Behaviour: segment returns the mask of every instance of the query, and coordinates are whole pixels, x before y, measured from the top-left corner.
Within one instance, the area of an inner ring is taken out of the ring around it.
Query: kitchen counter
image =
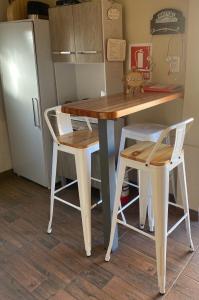
[[[172,101],[183,97],[183,92],[165,93],[149,92],[145,93],[133,96],[133,95],[118,94],[114,95],[101,97],[82,101],[76,101],[62,106],[62,113],[68,113],[80,116],[86,116],[99,119],[107,119],[112,120],[149,108]]]

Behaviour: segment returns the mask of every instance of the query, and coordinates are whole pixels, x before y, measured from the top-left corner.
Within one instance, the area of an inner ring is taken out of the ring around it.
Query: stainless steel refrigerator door
[[[1,73],[4,97],[8,127],[12,158],[13,168],[16,173],[44,186],[48,185],[44,157],[44,152],[41,123],[40,102],[35,49],[34,38],[33,23],[29,21],[22,22],[0,23],[0,61]]]

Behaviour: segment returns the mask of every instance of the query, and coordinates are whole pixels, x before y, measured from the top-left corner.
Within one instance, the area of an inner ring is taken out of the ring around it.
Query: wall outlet
[[[168,56],[166,60],[168,62],[170,69],[170,73],[179,73],[180,71],[180,57],[178,56]]]

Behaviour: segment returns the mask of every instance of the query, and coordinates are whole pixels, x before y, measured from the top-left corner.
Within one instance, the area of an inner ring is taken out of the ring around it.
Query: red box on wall
[[[148,43],[146,44],[131,44],[130,47],[130,69],[133,70],[137,70],[143,73],[143,76],[145,80],[151,80],[151,64],[152,48],[152,44]]]

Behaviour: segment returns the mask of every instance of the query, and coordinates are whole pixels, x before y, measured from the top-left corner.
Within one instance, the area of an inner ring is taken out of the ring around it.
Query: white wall
[[[3,100],[1,88],[0,86],[0,172],[2,172],[11,169],[11,163],[9,147],[7,130],[6,125],[4,109],[3,104]],[[6,9],[8,4],[7,0],[0,0],[0,21],[1,21],[5,20],[6,16]]]
[[[150,29],[150,21],[154,13],[163,8],[170,7],[180,9],[186,17],[186,32],[184,36],[184,57],[182,61],[181,70],[177,77],[167,75],[168,67],[165,61],[168,48],[168,42],[171,36],[157,36],[152,39],[153,47],[153,58],[156,65],[153,72],[153,80],[171,83],[169,82],[185,83],[185,101],[179,100],[175,103],[171,103],[155,107],[133,115],[129,119],[129,123],[144,121],[167,123],[173,123],[178,120],[193,116],[195,119],[194,123],[187,135],[185,146],[185,158],[187,174],[189,198],[191,209],[199,210],[199,120],[199,60],[198,56],[199,50],[199,40],[198,36],[199,20],[199,0],[149,0],[120,0],[124,8],[124,24],[125,36],[128,43],[136,43],[151,42]],[[176,53],[180,53],[180,36],[174,36],[172,43],[172,56]],[[125,68],[128,69],[128,60]]]
[[[153,81],[163,83],[184,83],[185,75],[185,55],[182,56],[182,35],[160,35],[152,37],[150,33],[150,22],[154,13],[164,8],[175,8],[181,10],[185,16],[187,22],[188,8],[189,1],[187,0],[120,0],[123,6],[124,14],[124,32],[128,45],[132,43],[148,43],[152,42],[153,46],[153,61],[154,65],[153,70]],[[157,122],[169,124],[181,119],[183,106],[183,101],[180,100],[175,102],[170,103],[155,107],[135,114],[129,117],[129,122],[143,122],[141,121]],[[181,69],[179,74],[168,76],[168,65],[166,62],[168,44],[171,39],[170,46],[170,55],[174,55],[181,56]],[[186,47],[186,32],[183,36],[184,42],[183,51],[185,54]],[[129,66],[128,58],[127,56],[126,69],[127,73]]]
[[[63,62],[58,62],[54,64],[55,70],[55,72],[56,84],[58,104],[63,104],[67,101],[73,101],[77,99],[76,82],[75,66],[74,64],[70,64]]]
[[[82,99],[87,98],[92,98],[101,96],[101,91],[106,91],[105,80],[105,67],[103,63],[89,64],[70,64],[62,62],[60,63],[55,63],[55,70],[57,91],[58,103],[61,104],[65,103],[67,101],[73,101]]]
[[[8,3],[8,0],[1,0],[0,3],[0,19],[1,21],[6,19],[6,11]]]
[[[98,63],[94,64],[77,64],[75,69],[76,71],[76,78],[77,94],[77,98],[80,99],[89,98],[100,97],[101,93],[101,91],[106,91],[105,74],[105,65],[102,63]]]
[[[191,206],[193,209],[198,210],[199,208],[199,55],[198,57],[199,49],[199,39],[198,35],[199,21],[199,0],[190,0],[189,5],[188,30],[187,53],[187,67],[186,74],[185,97],[183,111],[183,118],[194,117],[194,122],[192,127],[187,135],[185,149],[185,154],[187,174],[189,195]]]

